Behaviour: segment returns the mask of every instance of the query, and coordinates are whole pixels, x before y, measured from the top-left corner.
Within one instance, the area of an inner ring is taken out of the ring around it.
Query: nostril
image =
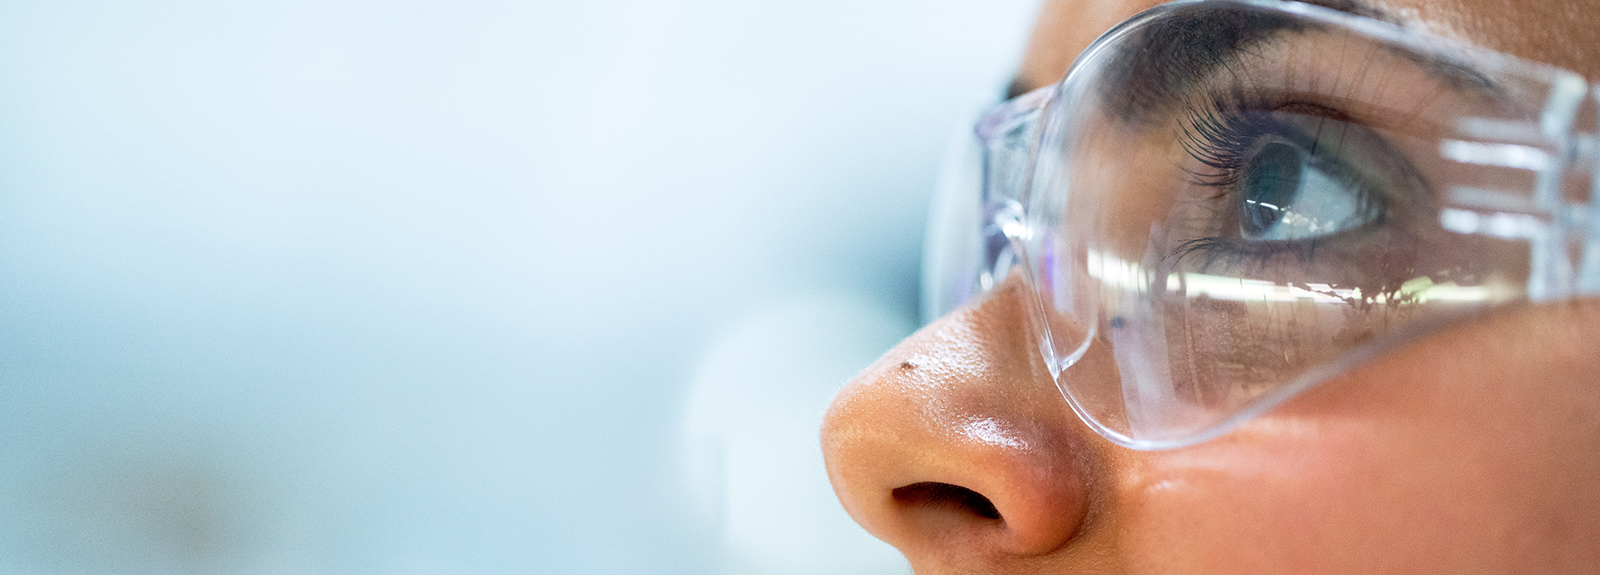
[[[893,489],[891,493],[894,499],[901,504],[916,506],[954,508],[958,510],[965,511],[986,519],[999,520],[1001,516],[996,507],[987,497],[975,491],[961,486],[937,482],[921,482]]]

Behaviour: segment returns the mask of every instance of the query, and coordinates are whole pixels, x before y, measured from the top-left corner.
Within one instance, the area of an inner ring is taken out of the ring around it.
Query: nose
[[[1045,554],[1064,546],[1078,531],[1088,510],[1087,453],[1081,425],[1056,391],[1033,345],[1023,303],[1024,289],[1014,277],[984,299],[949,315],[908,338],[845,387],[831,405],[821,432],[825,461],[835,492],[850,515],[875,536],[901,549],[915,565],[930,560],[943,563],[980,564],[1008,556]]]

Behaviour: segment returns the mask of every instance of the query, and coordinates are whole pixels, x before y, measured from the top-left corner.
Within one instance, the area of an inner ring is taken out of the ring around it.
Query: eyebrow
[[[1172,103],[1180,92],[1208,75],[1254,45],[1277,37],[1286,32],[1304,32],[1316,26],[1282,13],[1236,10],[1210,9],[1204,1],[1174,8],[1177,12],[1153,21],[1128,39],[1130,48],[1118,51],[1105,68],[1109,71],[1102,86],[1113,113],[1125,121],[1137,122]],[[1418,59],[1417,63],[1434,75],[1451,84],[1473,90],[1492,89],[1492,84],[1480,73],[1456,63],[1438,59]],[[1405,22],[1359,0],[1301,0],[1306,3],[1357,16],[1398,24]],[[1031,87],[1018,80],[1008,87],[1007,99],[1023,94]]]
[[[1176,94],[1217,69],[1226,66],[1236,56],[1254,45],[1279,36],[1286,32],[1303,33],[1315,26],[1282,13],[1245,10],[1210,9],[1201,2],[1176,9],[1188,13],[1160,19],[1141,29],[1131,41],[1132,49],[1120,50],[1108,67],[1111,71],[1104,86],[1115,114],[1125,121],[1136,122],[1172,102]],[[1400,23],[1390,15],[1356,0],[1315,0],[1305,2],[1353,15],[1395,23]]]
[[[1103,86],[1114,113],[1126,122],[1136,122],[1172,103],[1179,92],[1221,68],[1226,68],[1237,56],[1256,44],[1280,37],[1286,33],[1302,33],[1318,29],[1322,25],[1277,12],[1210,10],[1201,2],[1178,8],[1181,12],[1151,23],[1131,37],[1133,49],[1119,50],[1109,68],[1110,72]],[[1411,61],[1439,81],[1459,91],[1503,97],[1499,86],[1482,73],[1454,58],[1438,54],[1419,53],[1395,46],[1385,46],[1392,54]],[[1405,23],[1384,12],[1355,0],[1312,0],[1303,2],[1354,15],[1401,26]]]
[[[1303,3],[1315,5],[1350,14],[1398,24],[1402,22],[1382,10],[1356,0],[1298,0]],[[1015,77],[1007,87],[1005,95],[1006,101],[1039,87],[1032,85],[1020,77]],[[1179,45],[1166,47],[1191,52],[1197,52],[1217,49],[1221,46],[1212,46],[1210,42],[1201,42],[1206,47],[1182,45],[1187,43],[1174,42]],[[1261,36],[1268,36],[1284,28],[1280,26],[1257,30]],[[1224,50],[1230,54],[1244,47],[1236,44]],[[1211,54],[1213,59],[1229,54]],[[1152,38],[1146,36],[1143,40],[1149,45]],[[1253,25],[1270,24],[1265,22],[1252,22]],[[1153,62],[1141,62],[1148,65]],[[1263,38],[1251,38],[1257,40]]]

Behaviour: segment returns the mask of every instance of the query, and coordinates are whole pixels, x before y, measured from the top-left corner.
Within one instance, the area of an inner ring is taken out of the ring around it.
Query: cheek
[[[1325,545],[1339,545],[1352,534],[1343,526],[1352,512],[1351,500],[1359,499],[1357,485],[1374,470],[1352,446],[1323,441],[1319,445],[1290,449],[1266,449],[1258,443],[1247,450],[1207,445],[1152,459],[1141,473],[1132,476],[1118,498],[1126,503],[1124,545],[1131,551],[1127,556],[1150,562],[1134,572],[1186,571],[1191,572],[1243,572],[1270,569],[1307,573]],[[1221,441],[1238,444],[1232,437]]]
[[[1262,421],[1217,442],[1153,457],[1122,487],[1119,497],[1125,512],[1119,533],[1137,572],[1234,573],[1261,572],[1297,573],[1456,572],[1475,569],[1474,549],[1487,542],[1471,540],[1480,535],[1493,539],[1497,530],[1481,521],[1486,509],[1483,476],[1469,472],[1450,473],[1433,465],[1443,460],[1421,461],[1383,446],[1371,426],[1358,421],[1297,421],[1281,418]],[[1455,567],[1441,562],[1464,560]]]
[[[1465,327],[1398,351],[1308,392],[1224,437],[1189,448],[1140,454],[1105,492],[1111,497],[1105,516],[1119,515],[1113,529],[1135,572],[1232,573],[1258,572],[1333,573],[1591,572],[1600,551],[1600,456],[1600,404],[1592,390],[1600,386],[1600,361],[1589,347],[1600,329],[1600,301],[1586,305],[1546,306]]]

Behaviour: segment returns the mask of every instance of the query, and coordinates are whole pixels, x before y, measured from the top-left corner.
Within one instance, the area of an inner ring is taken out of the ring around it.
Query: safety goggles
[[[1134,449],[1165,449],[1203,441],[1383,351],[1459,319],[1512,303],[1554,301],[1600,293],[1600,194],[1595,91],[1578,74],[1412,31],[1375,19],[1292,1],[1173,2],[1144,12],[1109,31],[1081,54],[1063,81],[988,110],[940,180],[924,267],[924,314],[936,318],[1018,272],[1027,285],[1033,333],[1056,384],[1078,415],[1104,437]]]

